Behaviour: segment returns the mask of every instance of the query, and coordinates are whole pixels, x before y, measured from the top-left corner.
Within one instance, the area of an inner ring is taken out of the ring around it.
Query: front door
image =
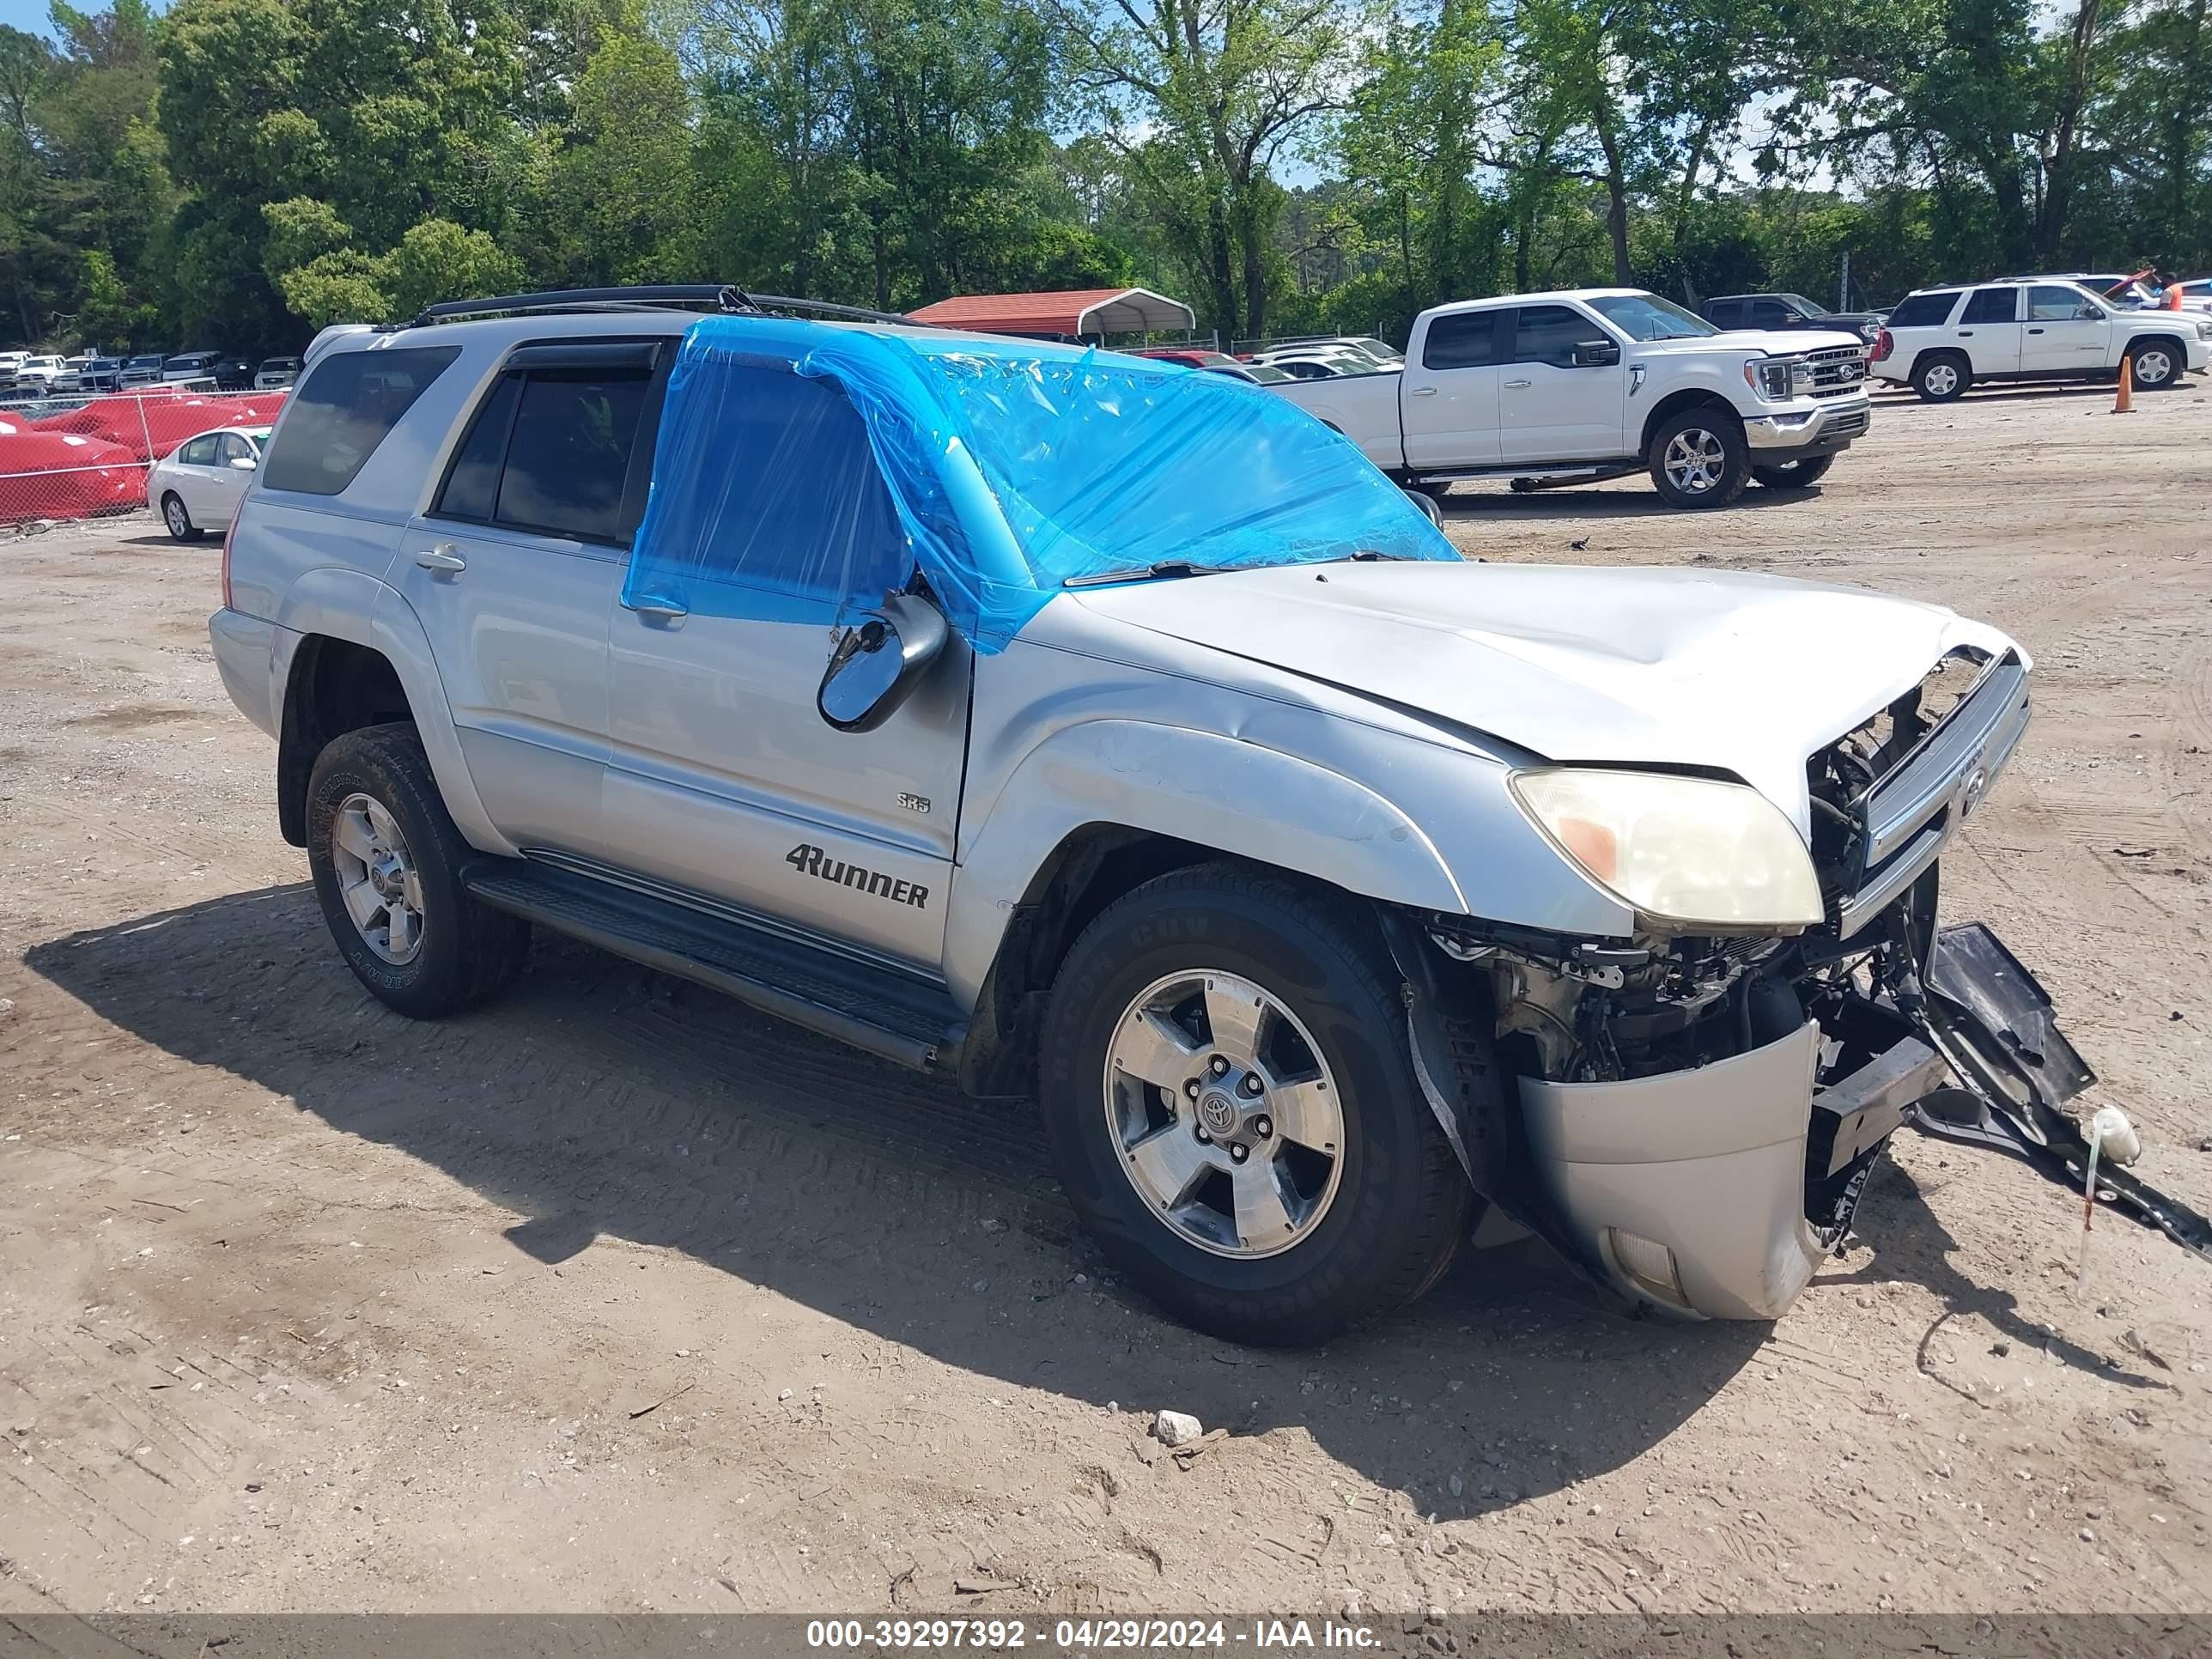
[[[391,580],[428,633],[473,782],[495,828],[523,849],[604,858],[599,801],[607,748],[608,616],[620,589],[629,538],[641,509],[661,380],[655,362],[674,343],[615,344],[536,345],[516,351],[483,396],[428,514],[409,524]]]
[[[2041,284],[2027,290],[2028,316],[2024,330],[2021,365],[2023,371],[2062,374],[2089,373],[2103,368],[2110,338],[2110,325],[2102,309],[2081,290],[2063,284]]]
[[[1416,362],[1408,361],[1401,374],[1401,410],[1405,458],[1413,468],[1475,468],[1496,464],[1500,459],[1498,325],[1503,319],[1510,346],[1510,310],[1490,310],[1437,315],[1431,319]]]
[[[1534,463],[1612,459],[1632,449],[1624,435],[1629,372],[1622,362],[1588,367],[1577,365],[1577,348],[1586,342],[1612,340],[1607,330],[1575,307],[1561,304],[1522,305],[1516,314],[1512,349],[1500,383],[1499,418],[1504,461]]]
[[[656,506],[612,620],[611,749],[602,797],[610,858],[628,870],[842,946],[933,973],[939,966],[965,757],[970,657],[956,639],[896,714],[871,732],[838,732],[819,716],[816,694],[836,640],[915,570],[905,535],[855,410],[835,388],[777,367],[720,367],[712,405],[670,423],[658,468]]]

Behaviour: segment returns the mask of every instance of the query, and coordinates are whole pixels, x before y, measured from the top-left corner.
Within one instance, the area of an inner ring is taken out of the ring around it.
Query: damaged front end
[[[2012,752],[2028,720],[2027,670],[2014,654],[1959,652],[1866,725],[1808,759],[1813,849],[1823,919],[1791,933],[1698,934],[1656,929],[1624,940],[1578,939],[1441,915],[1424,919],[1433,964],[1413,986],[1413,1039],[1425,1084],[1476,1184],[1504,1208],[1625,1292],[1688,1315],[1765,1320],[1782,1314],[1848,1232],[1860,1197],[1891,1136],[1900,1127],[2011,1154],[2075,1192],[2084,1185],[2091,1147],[2064,1105],[2095,1079],[2061,1032],[2043,989],[1984,926],[1935,927],[1940,851]],[[2098,1184],[2120,1208],[2212,1258],[2212,1224],[2106,1163]],[[1468,1009],[1479,1009],[1497,1073],[1486,1100],[1469,1073]]]

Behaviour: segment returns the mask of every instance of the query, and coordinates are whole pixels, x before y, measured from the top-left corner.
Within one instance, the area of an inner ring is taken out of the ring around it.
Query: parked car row
[[[0,398],[56,398],[116,391],[134,386],[207,379],[222,391],[269,390],[289,386],[299,374],[302,361],[297,356],[271,357],[260,362],[207,350],[172,354],[155,352],[120,356],[81,354],[72,356],[0,351]]]

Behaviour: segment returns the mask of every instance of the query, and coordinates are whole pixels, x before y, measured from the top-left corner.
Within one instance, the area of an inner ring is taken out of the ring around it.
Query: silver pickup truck
[[[1688,1315],[1776,1317],[1841,1238],[1890,1134],[1904,1125],[2009,1150],[2066,1182],[2087,1152],[2063,1103],[2089,1080],[2032,978],[1984,928],[1936,926],[1942,854],[1992,788],[2028,720],[2028,659],[1997,630],[1867,591],[1703,570],[1551,568],[1469,562],[1354,448],[1266,390],[1162,362],[926,330],[722,290],[672,288],[453,301],[399,327],[332,331],[318,341],[230,527],[212,642],[230,696],[277,743],[276,805],[347,963],[370,993],[412,1016],[453,1017],[510,982],[542,927],[720,989],[860,1049],[1041,1110],[1068,1198],[1116,1263],[1180,1317],[1241,1340],[1316,1341],[1418,1297],[1467,1243],[1536,1232],[1613,1291]],[[2203,1249],[2204,1223],[2112,1172],[2141,1217]]]

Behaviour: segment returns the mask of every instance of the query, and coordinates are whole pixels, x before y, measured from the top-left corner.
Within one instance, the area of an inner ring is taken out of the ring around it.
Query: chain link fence
[[[0,399],[0,527],[21,528],[143,509],[146,505],[149,468],[192,436],[220,427],[268,425],[283,405],[285,391],[222,392],[212,379],[177,381],[102,392]]]

